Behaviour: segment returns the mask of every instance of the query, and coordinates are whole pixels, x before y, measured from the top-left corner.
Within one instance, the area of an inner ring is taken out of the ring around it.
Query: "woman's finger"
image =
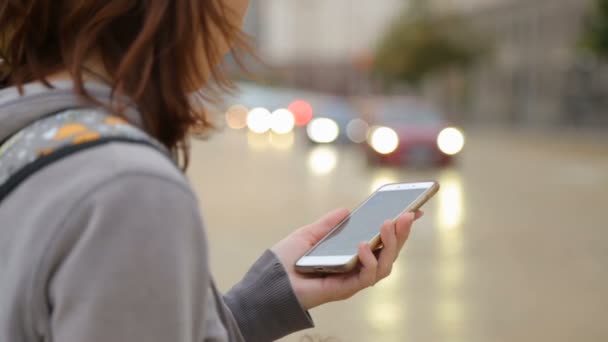
[[[350,212],[348,209],[340,208],[341,209],[336,209],[328,213],[322,217],[314,223],[309,225],[302,228],[307,234],[311,234],[316,241],[320,240],[331,231],[334,227],[348,216]]]
[[[396,223],[396,234],[398,249],[399,252],[407,240],[410,232],[411,226],[414,220],[415,220],[416,214],[411,212],[400,216]]]
[[[376,283],[376,279],[378,262],[371,249],[368,243],[362,242],[359,246],[358,254],[362,266],[359,272],[358,278],[359,282],[359,289],[367,287],[372,286]]]
[[[335,282],[336,290],[333,296],[336,299],[342,300],[347,299],[363,289],[374,285],[376,281],[377,265],[377,260],[370,248],[369,244],[365,242],[360,242],[358,249],[358,256],[360,264],[355,273],[338,276],[331,276],[325,279],[327,282]]]
[[[336,225],[341,221],[347,216],[348,216],[350,212],[348,209],[344,208],[337,208],[339,209],[335,209],[330,212],[326,214],[317,221],[316,224],[320,225],[329,226],[333,228]]]
[[[378,260],[377,279],[378,281],[388,276],[391,272],[393,264],[398,255],[398,243],[396,233],[396,226],[394,222],[390,220],[388,220],[382,225],[380,235],[384,247],[380,253]]]

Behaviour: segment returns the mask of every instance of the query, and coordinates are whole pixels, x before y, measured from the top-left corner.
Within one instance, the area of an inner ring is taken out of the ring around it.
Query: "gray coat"
[[[209,271],[207,242],[196,197],[183,174],[163,155],[150,147],[116,142],[89,149],[60,160],[34,174],[0,203],[0,342],[98,342],[121,341],[170,342],[219,341],[270,341],[313,325],[310,316],[303,310],[294,294],[283,266],[271,251],[265,252],[240,283],[223,296],[217,291]],[[0,91],[0,143],[35,120],[58,110],[83,103],[71,93],[71,82],[57,82],[52,90],[36,84],[29,84],[23,97],[13,87]],[[100,100],[108,99],[109,88],[98,84],[88,84],[87,88]],[[136,124],[140,119],[134,110],[126,114]],[[0,156],[0,168],[9,166]]]

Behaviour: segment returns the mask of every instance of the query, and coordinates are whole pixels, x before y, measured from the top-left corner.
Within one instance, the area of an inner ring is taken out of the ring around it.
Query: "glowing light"
[[[289,150],[293,147],[294,143],[295,137],[293,132],[288,132],[290,133],[278,135],[274,134],[271,134],[269,138],[270,145],[274,148],[278,150]]]
[[[263,108],[256,108],[248,112],[247,118],[247,125],[250,130],[255,133],[259,133],[259,134],[267,132],[271,127],[272,119],[272,115],[267,109]]]
[[[437,282],[435,298],[430,304],[434,309],[433,319],[438,331],[446,336],[457,336],[471,327],[468,326],[469,321],[463,318],[469,316],[468,307],[463,299],[462,293],[466,290],[467,264],[463,251],[465,238],[464,230],[460,229],[463,221],[465,194],[463,190],[462,175],[456,170],[448,169],[441,172],[438,178],[441,185],[436,203],[437,207],[435,222],[440,231],[434,235],[437,239],[439,256],[437,266],[434,270]]]
[[[295,121],[295,126],[304,126],[310,122],[312,118],[313,114],[313,110],[311,106],[308,102],[301,100],[297,100],[288,105],[288,110],[294,115]]]
[[[377,152],[381,154],[389,154],[395,151],[399,144],[399,138],[396,132],[392,129],[388,127],[378,127],[372,130],[369,143],[371,147]]]
[[[247,118],[248,110],[244,105],[237,104],[228,108],[228,109],[225,113],[225,119],[227,124],[230,128],[238,130],[247,127]]]
[[[463,133],[459,130],[455,128],[450,127],[442,130],[438,136],[437,140],[437,144],[440,150],[444,153],[448,155],[453,155],[457,154],[462,151],[465,141]]]
[[[453,173],[448,173],[440,179],[441,184],[441,188],[438,194],[438,203],[439,207],[438,214],[438,226],[442,229],[450,230],[459,227],[463,220],[463,193],[461,180]]]
[[[290,111],[286,109],[276,109],[272,114],[271,131],[277,134],[286,134],[292,131],[294,127],[295,123],[294,115]]]
[[[308,167],[314,174],[319,175],[325,175],[329,173],[334,170],[337,164],[337,154],[335,150],[329,146],[316,146],[310,153],[308,159]]]
[[[348,138],[352,141],[356,143],[363,143],[366,139],[368,134],[369,126],[366,121],[357,118],[350,121],[346,128]]]
[[[330,143],[334,141],[338,138],[339,134],[339,127],[335,121],[331,119],[327,118],[315,118],[308,124],[307,129],[307,134],[310,139],[315,142],[320,143]]]

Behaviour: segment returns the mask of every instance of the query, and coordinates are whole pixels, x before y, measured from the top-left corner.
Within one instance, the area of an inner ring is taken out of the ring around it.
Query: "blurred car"
[[[325,143],[348,143],[354,141],[349,138],[348,129],[350,123],[358,118],[358,115],[354,108],[350,105],[346,99],[338,96],[318,95],[310,100],[311,106],[313,110],[313,117],[306,127],[306,135],[309,142],[318,144]]]
[[[460,129],[451,126],[440,112],[431,106],[415,100],[398,98],[387,98],[380,100],[376,100],[373,105],[374,111],[372,120],[373,124],[368,133],[365,149],[368,162],[373,163],[404,165],[434,165],[445,166],[451,164],[464,147],[464,135]]]
[[[295,126],[303,125],[308,122],[302,115],[308,115],[299,111],[292,111],[290,105],[293,101],[304,94],[304,92],[292,89],[274,87],[270,87],[244,82],[237,83],[238,91],[224,98],[220,112],[225,112],[225,118],[227,125],[231,128],[236,130],[246,128],[250,131],[256,133],[265,133],[271,131],[277,134],[285,134],[291,132]],[[298,109],[298,106],[292,108]]]
[[[360,143],[365,141],[368,127],[367,123],[360,119],[356,111],[345,98],[326,94],[282,87],[267,87],[241,81],[238,85],[239,91],[226,97],[222,108],[227,126],[236,130],[247,128],[250,132],[262,134],[271,131],[277,134],[285,134],[295,131],[304,136],[306,141],[312,144],[341,143],[355,142]]]

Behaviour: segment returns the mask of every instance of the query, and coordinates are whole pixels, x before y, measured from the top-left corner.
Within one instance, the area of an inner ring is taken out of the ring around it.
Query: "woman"
[[[313,325],[307,310],[328,302],[345,299],[387,276],[407,237],[415,215],[406,213],[394,223],[386,222],[381,229],[384,248],[377,258],[364,242],[359,249],[360,269],[353,274],[324,277],[303,276],[294,272],[294,262],[349,213],[344,209],[333,211],[313,224],[300,228],[264,253],[242,280],[224,296],[219,294],[209,273],[206,241],[195,195],[180,170],[158,150],[145,145],[118,141],[94,146],[64,157],[32,174],[0,202],[0,341],[15,342],[51,341],[60,342],[111,341],[270,341]],[[86,0],[3,0],[0,4],[1,65],[3,89],[0,94],[0,140],[5,146],[0,151],[0,172],[14,172],[13,160],[1,155],[18,141],[54,141],[68,138],[75,143],[95,139],[99,133],[84,127],[93,114],[103,116],[104,127],[126,120],[154,139],[175,157],[181,156],[184,169],[187,162],[187,134],[210,128],[203,106],[191,94],[214,83],[222,89],[230,85],[218,65],[226,52],[244,47],[240,26],[247,6],[247,0]],[[60,118],[82,117],[84,124],[66,124],[41,133],[31,132]],[[17,161],[32,153],[41,156],[54,153],[48,149],[35,150],[26,143],[13,159]],[[206,92],[203,98],[211,100],[216,92]]]

